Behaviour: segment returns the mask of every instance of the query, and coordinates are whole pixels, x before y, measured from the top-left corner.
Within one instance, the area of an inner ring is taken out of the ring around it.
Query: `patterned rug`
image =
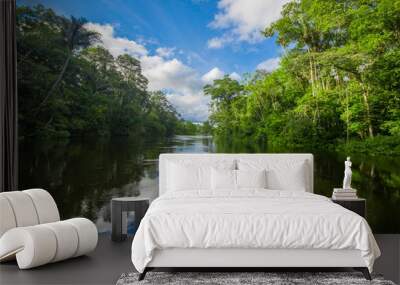
[[[275,285],[321,284],[334,285],[356,285],[360,284],[377,285],[396,285],[392,281],[384,280],[382,276],[376,275],[372,275],[373,281],[366,280],[361,273],[357,272],[267,272],[148,272],[144,280],[138,282],[138,273],[133,273],[123,274],[115,285],[137,285],[155,284],[159,285],[170,284],[174,285],[195,284],[232,285],[260,284]]]

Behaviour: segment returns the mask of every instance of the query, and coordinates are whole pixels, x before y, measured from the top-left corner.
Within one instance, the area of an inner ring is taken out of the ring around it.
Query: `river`
[[[214,143],[211,136],[176,136],[170,139],[154,141],[122,137],[109,139],[76,139],[65,141],[22,141],[19,147],[19,189],[43,188],[48,190],[55,199],[63,219],[79,216],[87,217],[95,222],[100,232],[110,232],[110,201],[112,197],[144,195],[154,199],[158,194],[158,157],[160,153],[187,153],[230,152],[226,147]],[[345,156],[350,155],[353,162],[353,179],[352,186],[358,190],[358,195],[367,199],[367,219],[374,233],[400,233],[400,159],[393,157],[378,157],[355,154],[321,153],[314,153],[314,193],[330,196],[334,187],[340,187],[343,177]],[[243,148],[242,152],[261,151]]]

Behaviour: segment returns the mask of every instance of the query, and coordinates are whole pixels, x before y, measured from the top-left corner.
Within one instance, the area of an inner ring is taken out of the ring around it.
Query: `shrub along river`
[[[183,153],[230,152],[229,148],[214,143],[212,137],[202,136],[177,136],[167,140],[150,142],[128,138],[96,139],[77,139],[61,142],[38,141],[32,142],[26,141],[20,142],[19,189],[36,188],[46,188],[55,199],[63,219],[78,216],[87,217],[95,222],[100,232],[110,231],[110,201],[112,197],[145,195],[155,199],[158,194],[158,157],[160,153]],[[400,159],[395,157],[382,157],[354,154],[314,152],[314,193],[330,196],[334,187],[340,187],[343,177],[345,156],[350,155],[353,162],[353,178],[352,186],[358,190],[358,195],[367,199],[367,219],[375,233],[400,233]],[[262,150],[243,147],[239,152],[259,152]]]

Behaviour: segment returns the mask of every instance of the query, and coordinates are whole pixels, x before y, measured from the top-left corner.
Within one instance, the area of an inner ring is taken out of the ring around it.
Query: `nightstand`
[[[344,200],[332,199],[333,202],[340,205],[345,208],[352,211],[365,218],[366,218],[366,199],[362,198],[356,198],[358,199]]]
[[[112,232],[111,237],[113,241],[124,241],[127,237],[127,213],[131,211],[135,212],[135,221],[137,226],[139,226],[141,220],[144,216],[148,208],[150,203],[150,199],[146,197],[139,197],[127,197],[113,198],[111,202],[111,214]]]

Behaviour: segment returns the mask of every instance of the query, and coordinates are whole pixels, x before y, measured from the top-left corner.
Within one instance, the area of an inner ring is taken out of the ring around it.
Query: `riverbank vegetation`
[[[227,138],[231,141],[238,140],[246,142],[266,144],[270,147],[291,149],[302,148],[338,149],[371,153],[400,154],[400,0],[303,0],[287,3],[282,12],[282,17],[264,29],[265,37],[273,37],[282,48],[282,54],[279,68],[271,72],[259,71],[240,83],[228,77],[217,80],[204,88],[205,93],[211,97],[211,114],[210,119],[216,138]]]
[[[125,53],[115,58],[108,50],[100,46],[100,35],[85,28],[86,19],[68,18],[58,15],[52,10],[39,5],[32,7],[21,6],[17,8],[17,31],[19,118],[19,137],[62,137],[96,135],[107,136],[143,135],[148,136],[170,136],[175,134],[177,130],[185,131],[186,122],[180,117],[163,92],[148,92],[147,87],[148,81],[142,73],[139,60]]]
[[[207,121],[200,123],[194,123],[190,121],[181,121],[179,125],[178,124],[176,132],[177,134],[190,135],[210,135],[212,131],[209,122]]]

